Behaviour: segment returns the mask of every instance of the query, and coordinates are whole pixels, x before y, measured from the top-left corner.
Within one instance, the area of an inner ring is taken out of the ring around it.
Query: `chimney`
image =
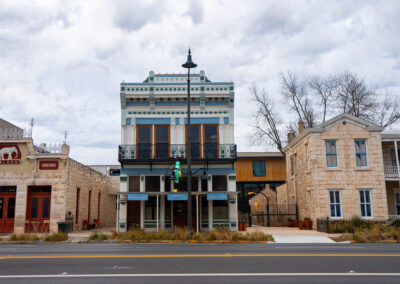
[[[305,128],[304,123],[302,120],[299,120],[298,123],[298,132],[301,133],[304,129]]]
[[[63,144],[62,147],[62,154],[70,155],[69,154],[69,145],[65,144]]]
[[[288,144],[289,143],[295,138],[295,132],[292,130],[290,130],[287,135]]]

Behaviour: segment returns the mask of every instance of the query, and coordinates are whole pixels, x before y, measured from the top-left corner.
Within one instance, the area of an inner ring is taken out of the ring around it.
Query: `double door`
[[[154,125],[154,140],[153,137],[153,125],[139,125],[137,128],[137,159],[154,159],[152,158],[160,159],[167,159],[169,156],[169,125]]]
[[[190,142],[191,148],[191,158],[194,159],[204,158],[209,159],[214,159],[218,158],[218,125],[191,125],[190,128],[191,144]],[[202,146],[202,139],[204,144]],[[203,133],[203,138],[201,138]]]
[[[15,230],[14,229],[15,207],[16,195],[15,191],[14,193],[0,193],[0,233],[11,233]]]

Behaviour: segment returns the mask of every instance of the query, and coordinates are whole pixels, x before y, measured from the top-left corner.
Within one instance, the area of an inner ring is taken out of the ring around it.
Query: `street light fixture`
[[[192,61],[190,47],[188,51],[187,61],[181,66],[188,69],[187,86],[187,145],[187,180],[188,205],[187,207],[188,213],[187,211],[188,218],[187,223],[188,229],[188,233],[192,236],[192,213],[191,190],[191,137],[191,133],[190,110],[190,69],[198,66]]]

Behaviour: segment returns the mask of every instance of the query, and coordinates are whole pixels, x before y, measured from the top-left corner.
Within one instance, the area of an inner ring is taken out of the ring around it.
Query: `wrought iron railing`
[[[119,161],[124,160],[156,160],[179,159],[185,159],[187,156],[187,144],[178,144],[158,143],[154,144],[146,143],[139,143],[137,144],[124,144],[119,146]],[[218,159],[236,159],[237,150],[235,144],[228,144],[208,143],[202,144],[194,142],[195,143],[191,143],[191,157],[193,160],[200,159],[207,159],[211,160]]]

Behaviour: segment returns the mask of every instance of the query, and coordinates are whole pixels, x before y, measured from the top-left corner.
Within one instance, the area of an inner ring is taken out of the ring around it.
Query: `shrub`
[[[110,237],[107,235],[102,233],[98,233],[96,232],[94,233],[89,236],[89,240],[98,240],[103,241],[108,239]]]
[[[68,240],[68,235],[61,233],[53,233],[53,234],[45,236],[43,240],[49,242],[59,242]]]
[[[18,235],[14,233],[10,236],[9,241],[39,241],[40,239],[37,235],[33,234],[20,234]]]

